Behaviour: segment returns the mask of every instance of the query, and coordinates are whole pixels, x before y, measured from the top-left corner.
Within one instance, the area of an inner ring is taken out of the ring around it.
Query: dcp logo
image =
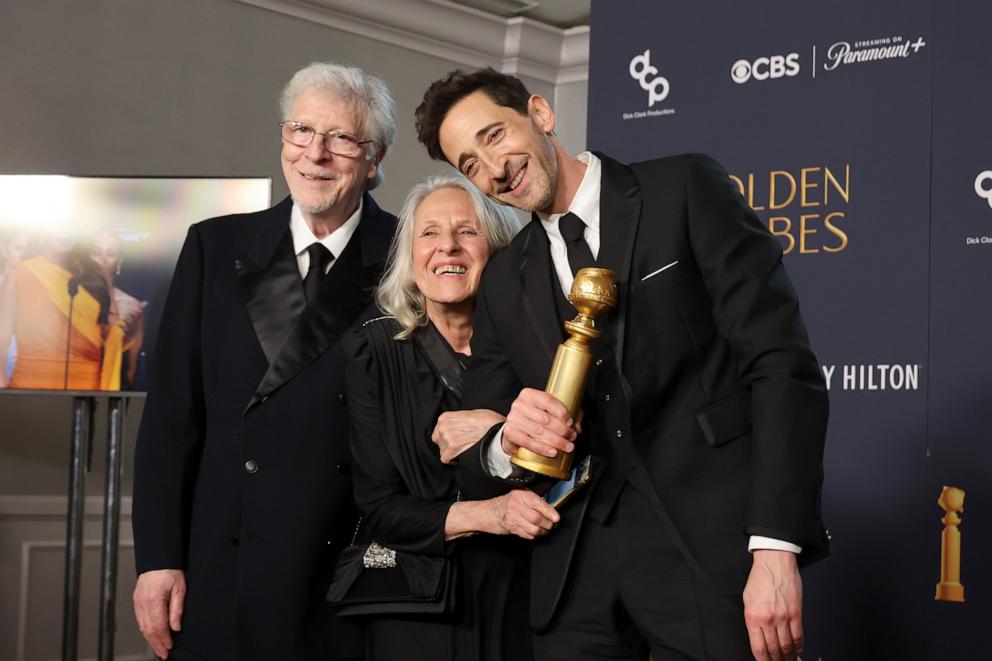
[[[976,194],[980,197],[984,198],[992,208],[992,170],[988,170],[980,173],[977,177],[974,185]]]
[[[775,79],[787,76],[795,76],[800,72],[799,53],[791,53],[785,56],[779,55],[767,57],[759,57],[752,62],[745,59],[740,59],[733,64],[731,70],[731,76],[734,83],[742,84],[753,78],[757,80]]]
[[[641,54],[634,56],[630,62],[629,67],[630,76],[639,82],[642,89],[648,91],[649,107],[652,107],[655,103],[663,101],[668,96],[670,89],[668,79],[658,75],[658,69],[650,64],[650,50],[648,49]],[[649,81],[648,76],[653,76]]]

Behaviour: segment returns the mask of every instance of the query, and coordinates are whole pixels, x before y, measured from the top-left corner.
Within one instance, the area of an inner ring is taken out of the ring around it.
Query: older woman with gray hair
[[[461,375],[469,356],[475,298],[484,267],[493,252],[507,245],[520,225],[514,213],[487,200],[463,177],[453,173],[430,178],[412,190],[403,207],[377,298],[381,313],[351,333],[343,343],[348,357],[347,396],[351,417],[356,501],[363,515],[353,546],[356,556],[342,561],[331,595],[343,610],[369,614],[369,659],[490,660],[533,658],[527,621],[528,549],[521,539],[532,539],[548,531],[533,524],[536,512],[557,521],[557,513],[536,494],[522,489],[487,501],[461,501],[451,464],[443,463],[431,436],[440,415],[445,415],[439,427],[456,427],[460,436],[479,438],[503,417],[491,411],[458,411]]]

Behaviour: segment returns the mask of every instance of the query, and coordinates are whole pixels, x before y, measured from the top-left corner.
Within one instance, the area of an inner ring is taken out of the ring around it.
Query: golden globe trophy
[[[955,602],[964,602],[964,587],[960,580],[961,534],[958,527],[962,520],[957,514],[964,511],[965,491],[955,487],[943,486],[937,502],[946,515],[940,520],[944,525],[941,535],[940,580],[936,585],[935,600]]]
[[[613,270],[597,268],[582,268],[576,275],[568,298],[579,314],[572,320],[565,322],[564,327],[570,337],[558,347],[545,390],[560,400],[574,419],[578,413],[592,357],[592,353],[588,345],[589,341],[599,337],[601,333],[595,327],[594,318],[615,306],[617,297]],[[571,476],[572,453],[560,452],[553,458],[537,454],[523,447],[518,447],[511,458],[513,464],[534,472],[559,479],[565,479]]]

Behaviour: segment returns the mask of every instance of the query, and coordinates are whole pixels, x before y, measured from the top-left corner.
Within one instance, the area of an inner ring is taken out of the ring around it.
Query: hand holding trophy
[[[545,390],[560,400],[574,418],[578,414],[592,357],[589,341],[598,338],[601,333],[595,326],[595,318],[616,305],[617,296],[613,270],[596,268],[582,268],[576,275],[568,298],[579,314],[572,320],[565,322],[564,326],[570,337],[558,347]],[[571,477],[572,453],[559,452],[555,457],[546,457],[519,446],[511,458],[512,463],[528,470],[562,480]]]

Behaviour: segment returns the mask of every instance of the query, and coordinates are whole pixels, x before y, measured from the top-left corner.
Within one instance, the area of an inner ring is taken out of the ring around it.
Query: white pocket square
[[[650,278],[678,264],[678,259],[652,272],[641,278],[641,282],[645,281]]]

